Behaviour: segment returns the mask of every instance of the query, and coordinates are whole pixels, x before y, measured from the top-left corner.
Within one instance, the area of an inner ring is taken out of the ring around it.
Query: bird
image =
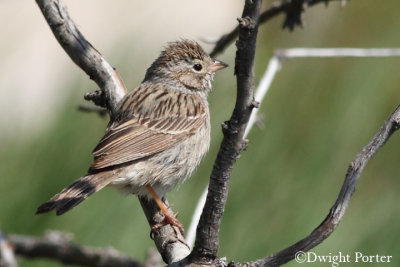
[[[80,178],[54,196],[48,201],[37,208],[36,215],[54,210],[57,215],[61,215],[78,205],[94,193],[108,186],[115,187],[124,192],[154,200],[165,217],[161,225],[170,224],[178,227],[183,235],[183,226],[177,218],[177,214],[171,214],[163,201],[165,194],[189,177],[196,168],[208,150],[210,142],[210,115],[207,97],[212,88],[212,81],[216,72],[227,67],[227,63],[211,58],[196,41],[182,39],[167,44],[158,57],[147,70],[144,79],[138,87],[124,96],[118,104],[116,115],[108,125],[105,134],[92,152],[94,159],[86,175]]]

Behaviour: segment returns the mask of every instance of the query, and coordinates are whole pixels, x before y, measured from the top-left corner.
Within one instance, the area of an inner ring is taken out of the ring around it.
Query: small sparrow
[[[135,194],[141,197],[153,198],[165,217],[163,224],[169,223],[178,227],[183,234],[182,224],[177,220],[176,215],[170,213],[161,199],[179,183],[183,182],[194,171],[209,148],[210,138],[210,119],[207,98],[215,72],[228,66],[224,63],[211,58],[204,51],[198,43],[188,40],[181,40],[169,44],[148,69],[141,85],[128,94],[120,101],[116,118],[109,124],[105,134],[93,151],[94,160],[85,176],[80,178],[38,208],[36,214],[47,212],[55,210],[57,215],[65,213],[105,186],[114,186],[126,192]]]

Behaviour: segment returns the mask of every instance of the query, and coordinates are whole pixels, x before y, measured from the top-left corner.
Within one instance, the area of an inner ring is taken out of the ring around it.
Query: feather
[[[193,99],[197,95],[190,95],[183,97],[182,92],[163,89],[159,87],[155,88],[158,93],[148,94],[149,88],[144,82],[141,87],[130,93],[126,98],[121,101],[121,108],[126,110],[122,110],[121,114],[129,114],[124,118],[120,118],[111,125],[104,136],[93,151],[94,161],[91,166],[90,172],[107,168],[148,157],[166,150],[192,135],[205,123],[207,114],[204,107],[201,105],[194,106],[194,103],[199,103],[199,99]],[[163,112],[153,112],[149,113],[142,106],[145,101],[149,110],[157,110],[164,106]],[[183,110],[190,110],[193,112],[181,112],[183,106]],[[137,90],[144,92],[141,95]],[[137,106],[135,102],[141,102]]]
[[[56,211],[56,215],[61,215],[68,211],[74,207],[79,204],[87,198],[94,193],[98,191],[110,183],[113,177],[111,172],[102,172],[100,173],[87,175],[77,180],[69,186],[65,188],[59,193],[54,196],[47,202],[38,207],[36,214],[40,214],[54,210]]]

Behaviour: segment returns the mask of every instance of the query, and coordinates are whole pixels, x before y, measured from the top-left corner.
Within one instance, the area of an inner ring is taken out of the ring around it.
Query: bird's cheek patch
[[[179,79],[182,84],[191,89],[196,90],[201,90],[202,86],[202,85],[199,79],[198,78],[197,80],[195,76],[194,78],[192,73],[190,74],[183,74],[179,76]]]

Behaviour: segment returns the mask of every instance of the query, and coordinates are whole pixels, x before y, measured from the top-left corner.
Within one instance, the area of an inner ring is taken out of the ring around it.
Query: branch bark
[[[178,228],[168,224],[164,226],[157,229],[152,235],[152,237],[156,245],[157,249],[166,263],[171,264],[179,261],[188,256],[190,252],[190,248],[187,244],[184,238],[181,234]],[[154,201],[149,201],[145,198],[139,198],[140,203],[142,207],[150,226],[154,225],[163,221],[163,216],[158,207]],[[169,206],[167,200],[163,201]],[[170,210],[171,214],[173,212]]]
[[[285,12],[287,15],[283,24],[283,28],[288,28],[293,30],[296,25],[302,25],[301,16],[302,12],[304,12],[305,8],[311,6],[315,5],[319,3],[324,3],[326,4],[330,1],[335,1],[333,0],[282,0],[282,1],[274,5],[269,9],[263,12],[260,16],[259,23],[261,24],[268,21],[273,18]],[[223,52],[228,45],[235,40],[239,33],[239,25],[230,32],[220,37],[215,46],[210,54],[213,57]]]
[[[400,106],[398,106],[379,131],[367,145],[362,149],[351,163],[348,169],[343,185],[336,201],[330,210],[327,216],[317,228],[312,231],[310,235],[299,241],[293,245],[270,256],[253,262],[245,263],[251,266],[280,266],[295,258],[296,253],[308,251],[323,242],[335,229],[344,215],[348,206],[350,200],[362,172],[369,161],[376,153],[388,140],[394,132],[400,128]]]
[[[102,94],[101,99],[106,102],[99,103],[97,98],[88,98],[97,104],[108,108],[111,118],[114,116],[119,100],[125,95],[127,91],[120,78],[114,69],[104,58],[83,36],[69,16],[67,9],[62,0],[36,0],[36,1],[53,33],[59,43],[70,57],[90,78],[96,82],[100,89]]]
[[[71,237],[67,234],[53,231],[45,234],[45,236],[41,238],[19,235],[10,235],[6,237],[14,248],[16,254],[22,256],[29,258],[40,258],[42,257],[55,259],[65,264],[71,264],[85,266],[90,266],[103,267],[110,266],[133,267],[139,267],[143,265],[127,256],[123,255],[112,248],[107,248],[101,249],[77,245],[71,242]]]
[[[216,260],[219,247],[219,231],[227,197],[228,191],[228,184],[233,165],[240,154],[247,146],[247,142],[242,139],[252,110],[254,106],[253,92],[254,88],[254,61],[259,19],[262,1],[258,0],[251,1],[247,0],[244,7],[242,18],[238,19],[240,28],[239,33],[239,39],[237,43],[237,51],[235,63],[235,73],[237,77],[237,98],[235,108],[229,121],[223,124],[224,137],[211,174],[210,181],[206,203],[201,216],[197,230],[195,246],[189,257],[192,262],[211,263]]]

